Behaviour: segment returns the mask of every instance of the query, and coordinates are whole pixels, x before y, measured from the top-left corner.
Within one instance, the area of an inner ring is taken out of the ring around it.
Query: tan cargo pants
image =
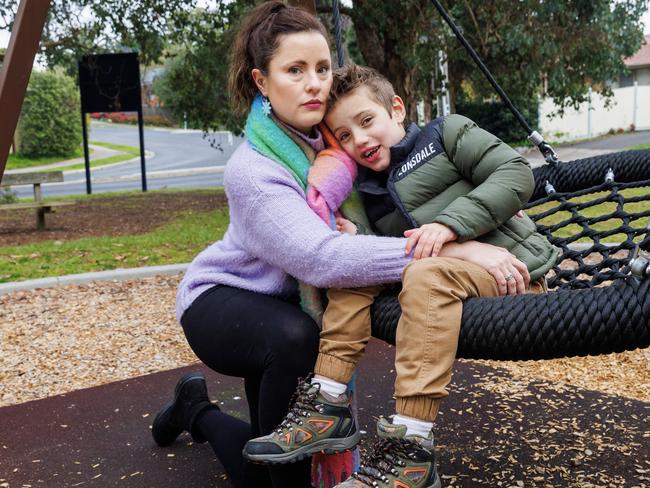
[[[492,275],[479,266],[459,259],[435,257],[413,261],[405,269],[402,276],[402,290],[399,296],[402,312],[396,335],[396,373],[395,392],[397,413],[419,419],[431,421],[435,419],[442,399],[448,395],[447,387],[451,380],[452,367],[455,359],[461,322],[463,301],[468,298],[498,296],[498,286]],[[370,308],[378,294],[383,290],[383,285],[351,289],[330,289],[328,293],[329,303],[323,318],[319,354],[314,373],[345,383],[349,381],[371,335]],[[530,293],[546,292],[545,278],[531,284]]]

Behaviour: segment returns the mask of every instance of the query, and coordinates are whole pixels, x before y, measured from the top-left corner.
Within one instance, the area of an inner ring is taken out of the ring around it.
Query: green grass
[[[23,157],[17,154],[10,154],[7,161],[6,169],[10,170],[13,169],[19,169],[56,163],[65,160],[77,158],[83,156],[83,150],[80,146],[73,154],[66,156],[54,156],[38,158],[29,158]]]
[[[613,202],[607,202],[582,209],[579,213],[584,217],[591,218],[609,214],[616,210],[617,203]],[[547,226],[558,224],[572,217],[571,213],[567,211],[559,211],[537,222]],[[589,225],[593,230],[604,231],[616,229],[623,224],[622,219],[612,218],[607,220]],[[553,234],[560,237],[567,237],[579,233],[583,228],[577,224],[569,224],[557,229]],[[628,213],[636,213],[648,210],[650,202],[646,201],[625,204],[624,210]],[[650,187],[624,189],[619,193],[627,197],[642,196],[650,193]],[[583,203],[591,201],[608,194],[610,192],[601,192],[570,199],[571,203]],[[528,214],[538,213],[556,207],[559,202],[550,202],[527,210]],[[623,241],[628,237],[624,234],[614,234],[601,240],[610,243]],[[645,227],[649,217],[644,217],[630,222],[631,227]],[[583,238],[575,242],[593,242],[589,238]],[[641,236],[636,239],[641,241]]]
[[[626,148],[626,150],[633,150],[646,149],[650,149],[650,143],[643,143],[630,147]]]
[[[55,156],[33,159],[22,157],[16,154],[10,155],[7,162],[7,170],[20,169],[52,164],[72,159],[83,157],[83,148],[79,147],[73,154],[66,156]],[[98,167],[125,161],[140,155],[139,147],[129,146],[96,141],[89,141],[91,145],[100,146],[119,151],[123,153],[96,160],[91,160],[91,167]],[[53,168],[46,171],[74,170],[86,168],[83,162],[81,163],[58,168]],[[95,152],[90,148],[90,154]]]
[[[90,141],[90,144],[116,150],[119,151],[131,153],[139,154],[139,147],[135,147],[126,145],[116,144],[106,142],[94,141]]]
[[[149,233],[127,236],[85,238],[72,241],[47,241],[28,245],[0,247],[0,282],[8,282],[85,272],[189,262],[205,247],[222,237],[228,225],[228,212],[225,208],[209,212],[188,212],[181,214],[174,220]]]
[[[91,161],[91,168],[117,163],[132,159],[140,154],[140,149],[137,147],[94,141],[90,141],[90,144],[105,147],[123,152],[125,154],[119,154],[96,160]],[[81,163],[75,165],[67,166],[64,168],[59,168],[67,171],[71,170],[84,169],[86,164]]]
[[[228,212],[227,207],[209,212],[187,212],[180,214],[172,221],[151,232],[142,235],[85,238],[67,242],[49,241],[26,245],[0,247],[0,282],[6,282],[94,271],[189,262],[204,248],[222,237],[228,225]],[[612,212],[617,204],[608,202],[582,210],[581,214],[587,217],[595,217]],[[133,195],[133,191],[83,196],[56,197],[55,200],[92,200]],[[571,217],[570,212],[558,212],[540,221],[545,225],[554,225]],[[618,219],[611,219],[591,226],[598,230],[610,230],[620,226],[622,222]],[[580,231],[580,225],[571,224],[556,230],[555,235],[567,237]],[[627,197],[646,195],[650,191],[650,187],[625,189],[621,193]],[[626,203],[626,212],[639,212],[648,209],[648,201],[634,203]],[[601,193],[570,199],[573,203],[587,202],[607,193]],[[555,201],[527,210],[531,214],[557,206]],[[626,235],[616,234],[604,239],[604,242],[619,242],[625,239]],[[645,226],[647,217],[631,223],[636,227]],[[192,189],[180,190],[156,190],[176,193],[180,191],[196,192]],[[591,242],[588,238],[577,242]]]

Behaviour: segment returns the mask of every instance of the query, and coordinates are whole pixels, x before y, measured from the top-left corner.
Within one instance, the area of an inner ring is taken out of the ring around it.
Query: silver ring
[[[505,276],[505,280],[508,281],[512,280],[514,277],[512,273],[509,273],[509,274]]]

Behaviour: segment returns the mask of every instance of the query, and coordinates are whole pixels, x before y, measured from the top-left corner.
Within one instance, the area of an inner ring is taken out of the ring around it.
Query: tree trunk
[[[448,62],[448,80],[447,80],[449,91],[449,104],[451,113],[456,113],[456,109],[457,95],[460,88],[460,82],[457,77],[456,74],[455,64],[452,62]]]
[[[406,68],[401,57],[389,51],[386,56],[386,68],[382,72],[392,83],[396,93],[403,98],[406,108],[407,119],[413,122],[417,122],[416,92],[414,70]]]
[[[426,124],[430,122],[433,118],[433,107],[434,101],[432,85],[433,81],[429,75],[425,81],[426,85],[424,100],[424,123]]]
[[[289,0],[289,4],[291,5],[300,7],[314,14],[316,14],[316,9],[315,0]]]
[[[389,32],[383,32],[381,36],[373,23],[368,21],[368,16],[364,9],[373,9],[372,5],[366,6],[365,0],[355,0],[352,12],[353,21],[359,48],[367,65],[375,69],[385,76],[393,85],[395,91],[405,102],[407,118],[410,121],[417,121],[416,98],[416,84],[415,69],[408,66],[404,59],[399,53],[399,46],[414,46],[416,41],[417,33],[414,29],[409,30],[405,28],[393,33],[398,35],[398,39],[393,38]],[[404,18],[409,18],[406,12]]]

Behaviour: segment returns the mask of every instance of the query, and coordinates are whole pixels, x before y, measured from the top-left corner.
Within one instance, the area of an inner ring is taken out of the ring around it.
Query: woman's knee
[[[318,352],[320,330],[316,323],[307,315],[301,313],[300,315],[284,321],[278,325],[278,329],[275,338],[272,342],[272,352],[275,360],[284,362],[293,363],[297,366],[302,367],[307,366],[311,369]]]

